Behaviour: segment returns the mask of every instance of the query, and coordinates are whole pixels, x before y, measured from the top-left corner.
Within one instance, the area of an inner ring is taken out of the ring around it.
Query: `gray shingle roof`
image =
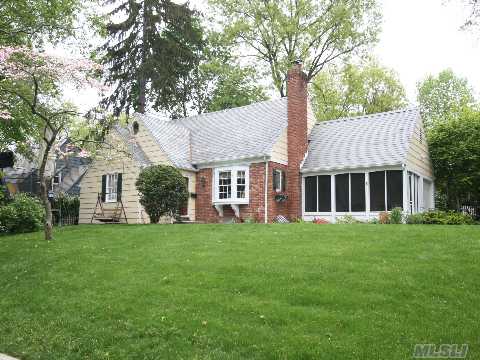
[[[172,121],[168,121],[155,114],[135,115],[143,121],[167,155],[176,166],[183,168],[191,164],[203,164],[207,163],[269,156],[274,145],[287,125],[287,98],[264,101],[241,107],[198,115]]]
[[[310,135],[310,142],[307,156],[302,167],[302,172],[319,171],[324,171],[394,165],[405,163],[410,139],[420,115],[418,109],[407,109],[364,116],[327,121],[316,124]]]
[[[140,119],[150,131],[153,136],[161,148],[176,168],[177,167],[183,169],[193,169],[191,161],[190,135],[190,131],[179,122],[177,121],[168,121],[155,115],[148,115],[136,114],[136,117]]]
[[[130,134],[129,130],[118,125],[114,126],[114,130],[120,135],[121,139],[127,143],[132,154],[134,161],[138,163],[139,165],[144,166],[151,165],[151,161],[149,160],[147,156],[139,145],[129,142]]]

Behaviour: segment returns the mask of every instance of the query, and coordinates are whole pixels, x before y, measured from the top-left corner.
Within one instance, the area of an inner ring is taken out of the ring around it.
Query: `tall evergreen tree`
[[[167,109],[175,89],[176,82],[193,68],[198,62],[198,53],[202,46],[202,36],[197,15],[187,4],[180,5],[168,0],[107,0],[107,4],[117,6],[109,14],[111,20],[107,27],[108,40],[101,49],[105,52],[102,60],[109,70],[106,80],[107,85],[114,85],[114,92],[103,101],[117,112],[124,111],[128,113],[132,110],[144,113],[148,102],[156,109]],[[118,18],[122,18],[121,22],[113,22]]]

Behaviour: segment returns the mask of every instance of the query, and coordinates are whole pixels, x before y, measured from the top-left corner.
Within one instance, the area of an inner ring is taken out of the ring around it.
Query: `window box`
[[[287,201],[288,197],[288,195],[284,193],[277,193],[275,196],[275,201],[279,203],[283,203],[283,202]]]

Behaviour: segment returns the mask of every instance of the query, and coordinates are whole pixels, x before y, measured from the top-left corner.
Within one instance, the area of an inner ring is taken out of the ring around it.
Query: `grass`
[[[275,225],[226,225],[77,226],[58,230],[54,241],[48,243],[41,240],[42,233],[0,237],[0,351],[24,359],[373,359],[407,359],[412,357],[414,343],[469,343],[469,358],[480,358],[479,330],[480,268],[480,227],[469,226],[345,225],[323,225],[303,224]]]

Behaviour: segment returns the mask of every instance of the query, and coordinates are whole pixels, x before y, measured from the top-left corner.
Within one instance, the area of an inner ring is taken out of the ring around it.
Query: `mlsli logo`
[[[468,344],[442,344],[438,345],[434,344],[416,344],[414,348],[413,358],[434,359],[461,359],[466,358],[468,351]]]

